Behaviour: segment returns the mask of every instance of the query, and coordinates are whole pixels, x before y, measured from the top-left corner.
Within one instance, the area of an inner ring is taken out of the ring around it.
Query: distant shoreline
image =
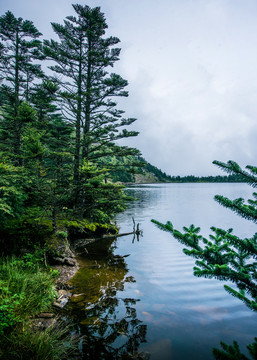
[[[182,176],[180,180],[162,181],[145,181],[139,182],[141,181],[129,182],[122,182],[121,184],[125,186],[142,185],[152,184],[179,183],[244,183],[246,182],[239,178],[237,179],[229,179],[229,176],[222,176],[218,177],[213,177],[213,179],[207,179],[210,177],[206,177],[207,178],[205,181],[205,177],[190,179],[192,180],[186,179],[188,177],[183,177]]]

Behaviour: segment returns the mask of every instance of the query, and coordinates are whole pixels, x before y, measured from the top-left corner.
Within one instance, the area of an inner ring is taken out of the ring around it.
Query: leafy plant
[[[3,335],[6,329],[10,328],[20,320],[19,316],[16,313],[16,311],[19,307],[24,297],[23,294],[17,295],[19,294],[11,294],[7,287],[1,289],[0,315],[0,335]]]

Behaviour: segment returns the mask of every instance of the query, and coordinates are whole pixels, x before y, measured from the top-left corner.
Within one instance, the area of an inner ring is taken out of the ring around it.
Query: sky
[[[74,15],[72,2],[93,7],[100,6],[108,25],[107,36],[115,36],[120,39],[121,55],[113,70],[129,81],[129,97],[119,101],[119,108],[126,111],[126,117],[134,117],[138,120],[128,129],[140,131],[140,136],[128,139],[125,144],[139,149],[146,160],[172,176],[194,175],[200,176],[224,174],[212,164],[213,160],[227,161],[232,160],[236,161],[243,167],[247,165],[257,165],[257,0],[93,0],[73,2],[69,0],[0,0],[0,16],[9,10],[17,17],[32,21],[46,39],[55,38],[50,22],[62,23],[65,16]]]

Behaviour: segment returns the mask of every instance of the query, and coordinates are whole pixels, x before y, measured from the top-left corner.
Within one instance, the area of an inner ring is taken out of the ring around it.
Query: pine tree
[[[0,216],[6,223],[15,213],[22,214],[22,219],[32,219],[36,223],[39,219],[52,220],[52,227],[55,232],[60,218],[82,218],[109,224],[115,213],[124,209],[124,196],[121,186],[108,182],[111,171],[126,167],[131,168],[123,158],[132,154],[137,154],[138,150],[116,144],[116,140],[137,135],[136,131],[129,131],[125,128],[132,124],[136,119],[124,119],[122,110],[117,110],[114,98],[129,96],[124,89],[128,84],[121,76],[108,72],[119,58],[120,49],[116,47],[120,40],[114,37],[104,37],[107,26],[104,16],[99,7],[95,8],[79,5],[73,5],[76,15],[67,17],[62,25],[52,23],[53,29],[59,37],[59,41],[45,40],[43,48],[39,39],[40,34],[31,21],[16,18],[10,11],[0,17],[0,79],[1,83],[0,94],[0,155],[5,164],[19,166],[19,170],[26,181],[20,189],[14,187],[12,192],[7,180],[8,190],[1,188],[4,200],[0,205]],[[51,67],[54,76],[46,77],[41,70],[39,62],[47,57],[55,63]],[[108,169],[105,164],[114,165],[108,159],[116,159],[119,157],[115,164],[115,168]],[[17,207],[13,198],[17,192]]]
[[[38,122],[38,126],[43,129],[47,127],[49,121],[51,121],[52,117],[61,116],[60,111],[56,104],[56,100],[58,89],[58,85],[50,80],[46,78],[40,83],[36,85],[31,88],[30,95],[30,101],[33,106],[37,112]]]
[[[3,81],[1,88],[2,93],[9,106],[8,111],[14,122],[15,126],[13,130],[13,134],[15,139],[14,146],[14,153],[19,159],[21,143],[21,122],[17,119],[18,113],[18,109],[21,101],[29,102],[29,94],[30,88],[33,83],[34,78],[43,77],[43,73],[39,64],[35,64],[35,60],[42,59],[41,43],[38,39],[41,35],[32,22],[21,18],[16,18],[9,10],[4,15],[0,17],[0,38],[1,42],[0,51],[0,77]],[[18,162],[21,166],[21,161]]]
[[[13,164],[17,164],[21,165],[23,163],[22,158],[21,150],[22,144],[22,136],[24,131],[29,124],[36,121],[37,116],[36,112],[28,103],[24,102],[20,102],[17,111],[16,116],[14,116],[14,112],[11,105],[7,105],[3,106],[0,119],[0,151],[4,152],[7,157],[12,160]]]
[[[24,173],[15,167],[7,163],[8,162],[2,163],[1,161],[0,166],[0,225],[3,230],[3,228],[7,219],[19,217],[24,211],[24,203],[27,197],[24,188]]]
[[[57,227],[57,217],[63,212],[63,208],[68,209],[68,203],[70,203],[71,191],[71,186],[70,181],[72,174],[72,161],[71,146],[73,129],[71,125],[63,120],[58,108],[55,103],[58,85],[48,80],[44,80],[41,84],[36,85],[32,90],[34,107],[37,111],[36,121],[25,129],[23,136],[23,140],[22,153],[24,161],[24,165],[31,176],[30,198],[32,207],[37,207],[40,203],[41,212],[45,212],[52,220],[53,230],[55,231]]]
[[[136,119],[123,119],[123,111],[116,109],[116,103],[112,98],[128,96],[128,92],[123,90],[127,85],[127,81],[117,74],[109,74],[107,70],[119,59],[120,49],[114,47],[120,40],[114,37],[103,38],[107,26],[104,16],[99,7],[93,8],[77,4],[73,6],[77,16],[68,16],[64,21],[64,25],[52,23],[53,29],[60,38],[60,42],[52,40],[44,42],[44,51],[47,58],[55,61],[56,65],[50,67],[56,75],[55,80],[61,88],[59,94],[62,104],[63,115],[75,126],[74,167],[74,186],[78,189],[80,177],[79,169],[84,161],[92,161],[110,155],[117,155],[121,156],[139,153],[136,149],[116,145],[115,140],[131,136],[136,136],[138,132],[119,129],[131,125]]]
[[[206,238],[200,234],[200,228],[193,225],[183,228],[183,233],[173,228],[172,222],[168,222],[165,224],[161,223],[156,220],[152,220],[161,230],[168,231],[175,238],[185,246],[184,253],[196,259],[194,270],[194,275],[199,277],[214,278],[224,281],[229,281],[233,283],[237,286],[237,290],[228,285],[224,285],[225,290],[233,296],[244,302],[244,304],[252,310],[257,312],[257,233],[251,238],[241,239],[234,234],[232,229],[225,230],[218,228],[212,227],[213,234]],[[253,198],[245,202],[243,198],[232,200],[220,195],[215,195],[215,200],[220,204],[233,211],[240,216],[251,221],[257,222],[257,193],[253,192]],[[250,185],[254,188],[257,186],[257,167],[249,166],[244,171],[235,161],[228,161],[226,164],[215,160],[213,163],[228,173],[234,175],[239,175]],[[214,349],[213,352],[216,359],[247,359],[241,352],[237,342],[230,346],[221,343],[223,350]],[[252,345],[248,345],[248,350],[253,358],[257,359],[257,338]]]

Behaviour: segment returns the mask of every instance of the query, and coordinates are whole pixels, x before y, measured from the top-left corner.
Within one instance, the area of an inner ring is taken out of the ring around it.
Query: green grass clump
[[[54,275],[49,271],[47,271],[33,262],[31,258],[27,259],[5,259],[0,262],[0,330],[0,334],[4,333],[6,329],[18,322],[22,321],[29,317],[36,315],[40,312],[45,311],[50,307],[56,296],[56,293],[54,287]]]
[[[2,259],[0,262],[0,360],[57,360],[69,359],[71,353],[75,351],[76,345],[76,341],[71,341],[70,330],[66,323],[56,322],[43,331],[35,327],[33,321],[33,317],[41,312],[50,310],[52,304],[56,297],[56,293],[54,285],[55,279],[57,275],[56,271],[42,266],[44,250],[38,250],[32,254],[28,253],[22,258],[16,258]]]
[[[1,347],[0,354],[0,360],[7,360],[61,360],[70,359],[77,351],[77,346],[78,338],[71,340],[70,330],[66,323],[58,322],[43,331],[35,330],[29,321],[22,326],[19,326],[14,329],[10,335],[5,337],[5,340]]]

